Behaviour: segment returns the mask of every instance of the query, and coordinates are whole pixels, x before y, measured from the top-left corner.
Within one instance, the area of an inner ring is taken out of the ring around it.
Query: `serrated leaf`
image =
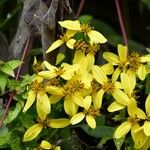
[[[89,15],[83,15],[78,18],[81,23],[89,23],[93,18],[93,16]]]
[[[15,77],[14,72],[10,65],[6,63],[0,66],[0,70],[4,73],[13,77]]]
[[[7,75],[2,72],[0,72],[0,87],[1,93],[2,95],[5,89],[8,77],[8,75]]]
[[[8,115],[4,121],[5,124],[8,124],[12,122],[18,115],[22,108],[23,104],[23,102],[18,102],[16,105],[15,109],[13,111],[9,111]]]
[[[19,64],[20,66],[22,62],[19,60],[12,60],[5,63],[8,64],[13,70],[19,66]]]

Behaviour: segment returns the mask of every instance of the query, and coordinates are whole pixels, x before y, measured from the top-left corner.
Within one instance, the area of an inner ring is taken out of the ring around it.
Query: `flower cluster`
[[[71,64],[70,64],[64,62],[59,65],[52,65],[46,61],[43,61],[44,69],[37,72],[34,80],[29,88],[28,94],[28,98],[24,107],[23,112],[25,112],[36,102],[36,109],[38,116],[37,124],[33,125],[25,132],[23,141],[29,141],[37,137],[44,127],[57,128],[63,128],[69,125],[74,125],[79,123],[84,120],[88,123],[86,124],[93,129],[96,128],[96,118],[102,114],[101,110],[102,110],[105,103],[109,104],[107,111],[111,113],[125,109],[126,111],[126,120],[119,125],[114,134],[114,138],[118,139],[126,135],[131,130],[132,138],[135,144],[134,148],[141,148],[150,143],[150,95],[147,95],[146,101],[142,99],[145,104],[145,111],[137,104],[140,103],[139,99],[136,94],[138,90],[137,82],[145,80],[146,77],[149,72],[147,68],[148,62],[150,62],[150,55],[141,56],[137,53],[128,53],[127,47],[120,44],[118,46],[118,55],[111,52],[103,52],[103,58],[108,62],[100,66],[96,65],[95,60],[95,55],[100,48],[100,45],[108,41],[101,33],[96,31],[88,24],[82,24],[77,20],[75,21],[68,20],[59,22],[60,26],[66,29],[66,33],[48,47],[47,54],[64,44],[75,54]],[[59,103],[63,103],[63,109],[65,113],[65,117],[61,118],[51,118],[51,106]],[[42,141],[42,149],[47,144],[50,150],[51,145],[46,141]],[[110,101],[106,100],[107,95],[111,95]],[[81,38],[77,38],[78,34],[82,35]]]

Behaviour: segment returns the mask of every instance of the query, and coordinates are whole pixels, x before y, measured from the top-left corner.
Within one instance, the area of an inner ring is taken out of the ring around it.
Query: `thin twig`
[[[9,109],[11,103],[14,95],[15,93],[16,92],[12,92],[9,97],[8,102],[2,116],[0,120],[0,127],[1,129],[4,120],[6,116]],[[23,53],[21,58],[21,62],[23,62],[28,49],[28,48],[30,41],[30,36],[29,36],[25,43],[24,50],[23,48]],[[15,80],[18,80],[19,76],[23,63],[19,66],[19,67],[16,74]]]
[[[128,46],[128,40],[127,35],[123,21],[123,19],[120,8],[119,1],[120,0],[115,0],[115,1],[117,12],[118,17],[119,21],[121,30],[123,37],[125,45]]]
[[[76,14],[76,18],[78,18],[82,10],[85,0],[81,0],[81,1]]]

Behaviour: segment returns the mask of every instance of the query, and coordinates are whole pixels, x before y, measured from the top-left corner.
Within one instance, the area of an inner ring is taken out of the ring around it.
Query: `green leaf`
[[[10,133],[8,129],[9,128],[3,127],[1,128],[0,129],[0,148],[3,146],[8,144],[10,140],[11,135],[11,131]]]
[[[97,148],[102,149],[103,145],[106,144],[107,141],[111,139],[113,139],[107,136],[106,137],[102,137],[100,141],[97,146]]]
[[[150,94],[150,76],[149,73],[146,79],[146,85],[145,88],[146,86],[145,91],[146,94]]]
[[[23,79],[20,86],[25,86],[32,83],[32,82],[35,77],[34,73],[32,76],[27,75],[23,76],[21,76]]]
[[[71,129],[68,127],[64,128],[60,131],[61,136],[63,140],[67,140],[71,135]]]
[[[93,18],[93,16],[89,15],[83,15],[78,18],[81,23],[89,23]]]
[[[98,116],[100,117],[96,117],[96,125],[100,125],[98,126],[102,125],[102,127],[105,123],[105,116],[103,115]]]
[[[20,102],[17,103],[15,109],[13,111],[9,111],[8,115],[4,121],[5,124],[8,124],[12,122],[18,115],[22,108],[23,104],[24,103],[20,101]]]
[[[117,149],[118,150],[120,150],[123,143],[124,143],[125,137],[121,137],[123,138],[115,139],[114,140],[115,145]]]
[[[11,76],[14,77],[15,77],[14,72],[10,65],[6,63],[0,66],[0,70],[6,74]]]
[[[5,63],[8,64],[13,70],[19,66],[19,64],[20,66],[22,62],[19,60],[12,60]]]
[[[111,138],[113,137],[114,128],[113,127],[105,126],[99,126],[97,125],[95,129],[91,129],[88,125],[84,124],[80,124],[82,125],[77,125],[77,127],[81,127],[88,135],[98,138],[106,137],[107,136]]]
[[[8,77],[9,76],[3,73],[4,72],[0,72],[0,86],[1,94],[3,94],[5,89]]]

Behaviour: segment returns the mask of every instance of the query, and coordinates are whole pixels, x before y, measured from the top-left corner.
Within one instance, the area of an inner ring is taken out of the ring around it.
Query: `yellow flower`
[[[112,77],[112,81],[116,81],[117,80],[119,75],[120,75],[121,71],[124,71],[126,69],[127,63],[128,62],[127,59],[127,46],[122,46],[124,45],[119,44],[117,48],[118,51],[118,55],[115,54],[111,52],[104,52],[103,55],[104,59],[105,59],[110,63],[113,65],[118,66],[115,70]]]
[[[77,32],[72,30],[67,30],[65,34],[62,36],[59,37],[61,38],[57,40],[51,44],[51,45],[46,52],[47,53],[48,53],[56,49],[60,46],[64,44],[65,42],[67,46],[71,49],[73,48],[73,45],[75,41],[72,39],[71,40],[72,36]]]
[[[42,71],[38,73],[38,75],[44,78],[51,79],[56,77],[60,77],[59,76],[66,80],[68,80],[72,78],[72,77],[79,68],[80,66],[78,64],[70,65],[66,63],[63,63],[60,68],[58,68],[54,66],[53,66],[46,61],[44,61],[44,63],[45,67],[49,70],[47,71]]]
[[[66,21],[60,21],[58,22],[61,26],[70,30],[72,30],[82,32],[90,38],[90,43],[105,43],[107,40],[101,33],[92,29],[93,28],[88,25],[90,24],[82,24],[77,20],[73,21],[69,20],[64,20]]]
[[[137,74],[140,80],[144,80],[146,76],[147,72],[146,67],[146,63],[150,62],[150,54],[143,56],[139,57],[141,56],[137,53],[131,53],[128,57],[129,64],[129,68],[128,73],[131,75],[135,76]]]
[[[47,150],[52,150],[50,149],[57,150],[61,150],[60,146],[53,145],[48,142],[44,140],[43,140],[40,145],[41,148]]]
[[[122,104],[123,105],[127,106],[129,102],[129,98],[126,93],[125,93],[121,90],[120,89],[121,87],[119,82],[115,81],[111,81],[107,78],[106,73],[100,68],[102,67],[94,66],[93,65],[92,72],[93,76],[95,79],[100,85],[100,89],[97,94],[94,100],[94,104],[100,108],[101,108],[103,97],[103,96],[105,92],[108,93],[112,94],[112,95],[118,103]]]
[[[86,121],[89,126],[94,129],[95,127],[96,129],[96,124],[95,117],[100,115],[100,113],[99,109],[98,109],[91,105],[92,101],[91,96],[86,96],[83,101],[83,108],[86,109],[82,112],[76,114],[72,117],[70,121],[72,125],[74,125],[80,122],[85,118],[86,118]]]

